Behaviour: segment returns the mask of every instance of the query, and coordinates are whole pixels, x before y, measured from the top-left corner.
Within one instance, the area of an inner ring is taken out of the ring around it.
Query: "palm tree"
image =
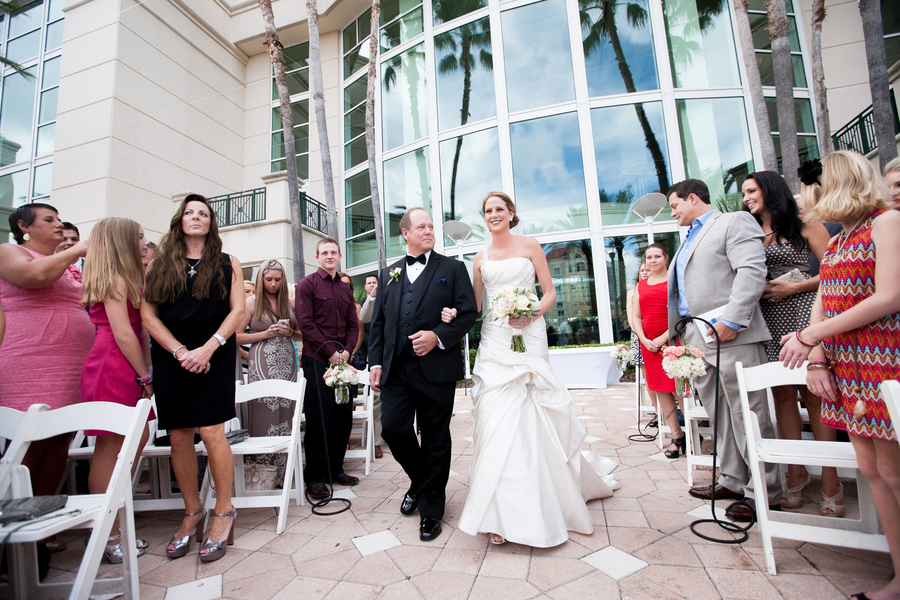
[[[328,237],[338,240],[337,214],[333,174],[326,120],[318,19],[316,0],[307,0],[309,36],[310,70],[311,87],[320,146],[326,205]]]
[[[830,132],[829,115],[827,105],[827,93],[824,78],[824,72],[822,58],[822,46],[821,42],[822,26],[826,13],[823,0],[813,0],[811,7],[811,48],[813,80],[813,86],[815,94],[815,105],[818,134],[819,153],[824,156],[834,150],[833,141]]]
[[[449,74],[461,68],[463,72],[463,88],[460,115],[460,126],[465,125],[470,117],[469,109],[471,96],[471,75],[478,64],[487,71],[493,71],[493,57],[491,51],[489,19],[480,19],[435,37],[435,51],[447,52],[437,66],[439,74]],[[484,4],[481,0],[436,0],[433,7],[436,21],[446,22],[480,7]],[[464,136],[458,136],[457,140],[451,175],[449,220],[455,219],[455,194],[459,163]],[[473,56],[473,48],[478,54],[477,63]]]
[[[621,76],[628,93],[636,93],[636,88],[631,70],[626,61],[618,32],[616,20],[616,8],[620,4],[618,0],[579,0],[579,15],[583,34],[583,49],[586,59],[607,41],[612,45]],[[664,155],[647,117],[642,104],[636,102],[633,106],[641,127],[656,170],[660,190],[664,192],[669,188],[668,174]],[[625,3],[627,19],[633,28],[642,28],[647,24],[649,17],[646,9],[636,1]],[[593,22],[589,11],[600,9],[601,15]]]
[[[373,0],[371,13],[370,38],[369,42],[370,50],[367,77],[365,123],[365,134],[371,194],[371,200],[374,219],[374,226],[379,270],[386,268],[386,248],[384,232],[384,223],[378,186],[378,182],[375,143],[374,114],[374,93],[377,80],[377,67],[378,35],[380,19],[381,5],[380,0]]]
[[[883,169],[889,161],[898,156],[896,145],[885,52],[884,35],[880,4],[880,0],[859,0],[859,8],[862,21],[868,68],[869,81],[872,98],[876,138],[878,145],[880,167]]]
[[[790,50],[790,31],[785,0],[765,0],[768,14],[768,26],[771,43],[775,82],[779,133],[784,179],[794,194],[799,192],[800,183],[797,173],[799,166],[799,151],[797,135],[795,105],[793,94],[793,68]]]
[[[302,225],[303,221],[301,214],[293,121],[290,97],[286,76],[286,68],[283,56],[283,46],[279,39],[274,21],[271,0],[258,0],[265,24],[266,43],[271,59],[280,102],[280,110],[283,128],[284,153],[287,172],[288,190],[291,219],[293,266],[294,281],[299,282],[305,275],[305,262]]]
[[[778,172],[778,162],[771,131],[767,108],[763,92],[748,13],[747,0],[733,0],[736,19],[736,24],[743,60],[747,74],[751,100],[760,142],[764,169]]]

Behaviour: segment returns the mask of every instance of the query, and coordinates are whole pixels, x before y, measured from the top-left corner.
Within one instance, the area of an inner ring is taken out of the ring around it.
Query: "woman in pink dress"
[[[83,301],[90,306],[90,320],[97,327],[95,343],[85,361],[81,379],[82,398],[84,402],[112,402],[134,407],[140,398],[149,398],[153,395],[149,337],[143,329],[139,310],[143,283],[141,255],[147,249],[143,230],[137,222],[124,218],[111,217],[102,220],[93,227],[91,251],[84,264]],[[88,482],[89,491],[93,494],[105,494],[125,437],[104,431],[86,430],[86,435],[97,436]],[[114,523],[104,554],[110,563],[118,564],[123,561],[118,524]],[[148,546],[145,541],[137,540],[139,557]],[[146,426],[137,454],[141,452],[149,433]]]
[[[82,294],[81,273],[72,263],[86,255],[89,243],[82,241],[54,255],[57,246],[63,241],[63,226],[56,209],[49,205],[36,203],[19,207],[9,217],[10,226],[17,244],[0,244],[0,298],[6,318],[6,332],[0,352],[0,405],[24,411],[33,403],[46,403],[53,409],[81,402],[80,382],[82,366],[94,340],[94,329],[81,302]],[[33,493],[38,496],[55,494],[66,465],[70,435],[63,435],[32,443],[23,461],[30,471]]]

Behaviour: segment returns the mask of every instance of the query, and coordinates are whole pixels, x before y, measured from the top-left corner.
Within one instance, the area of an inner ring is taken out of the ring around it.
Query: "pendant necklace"
[[[868,216],[864,216],[860,218],[849,232],[843,232],[838,241],[836,250],[835,255],[835,259],[839,260],[843,258],[843,251],[846,241],[855,230],[860,224]]]
[[[198,258],[195,263],[191,264],[190,259],[185,259],[188,264],[189,268],[188,273],[189,277],[194,277],[197,273],[196,268],[202,260],[202,256],[199,260]]]

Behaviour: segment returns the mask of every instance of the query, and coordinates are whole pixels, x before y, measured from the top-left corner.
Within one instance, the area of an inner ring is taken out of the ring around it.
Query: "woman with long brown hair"
[[[226,541],[232,543],[235,512],[230,499],[233,477],[232,454],[224,433],[224,423],[235,416],[234,370],[236,361],[236,344],[233,334],[244,313],[245,299],[239,260],[223,253],[215,215],[204,196],[193,194],[186,197],[171,220],[169,232],[164,236],[148,272],[141,313],[144,325],[153,339],[152,354],[159,428],[169,430],[172,449],[172,465],[185,502],[185,514],[181,527],[165,549],[170,558],[182,557],[189,549],[191,532],[196,529],[199,542],[205,515],[197,487],[198,468],[193,439],[197,427],[207,452],[213,481],[218,492],[210,533],[200,550],[200,561],[209,562],[224,557]]]
[[[83,268],[83,302],[90,307],[91,322],[97,327],[95,342],[84,363],[81,379],[82,402],[112,402],[134,407],[141,398],[150,398],[153,394],[149,339],[142,327],[139,309],[144,280],[141,255],[146,245],[143,229],[132,219],[111,217],[99,221],[91,231],[92,246]],[[125,436],[97,430],[87,430],[84,434],[96,437],[88,482],[89,491],[93,494],[105,494]],[[117,564],[123,562],[118,522],[113,525],[104,554],[111,563]],[[141,453],[149,434],[146,426],[137,453]],[[138,539],[138,557],[145,552],[148,543]]]
[[[237,343],[241,345],[250,344],[248,363],[248,383],[269,379],[278,379],[296,382],[298,373],[296,354],[292,341],[301,342],[302,338],[290,299],[288,285],[283,266],[276,260],[267,260],[259,269],[255,284],[256,296],[247,296],[243,318],[237,329]],[[289,435],[294,411],[294,403],[286,398],[270,397],[255,400],[242,404],[242,423],[253,437]],[[257,463],[265,463],[268,458],[277,469],[276,484],[280,486],[284,482],[286,455],[282,453],[273,455],[258,455],[254,457]],[[244,333],[249,326],[250,333]]]

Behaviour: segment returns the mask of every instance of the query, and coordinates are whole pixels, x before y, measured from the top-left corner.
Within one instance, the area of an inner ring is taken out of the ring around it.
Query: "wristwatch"
[[[222,336],[217,333],[216,332],[213,336],[218,342],[220,346],[224,346],[226,343],[226,338]]]

